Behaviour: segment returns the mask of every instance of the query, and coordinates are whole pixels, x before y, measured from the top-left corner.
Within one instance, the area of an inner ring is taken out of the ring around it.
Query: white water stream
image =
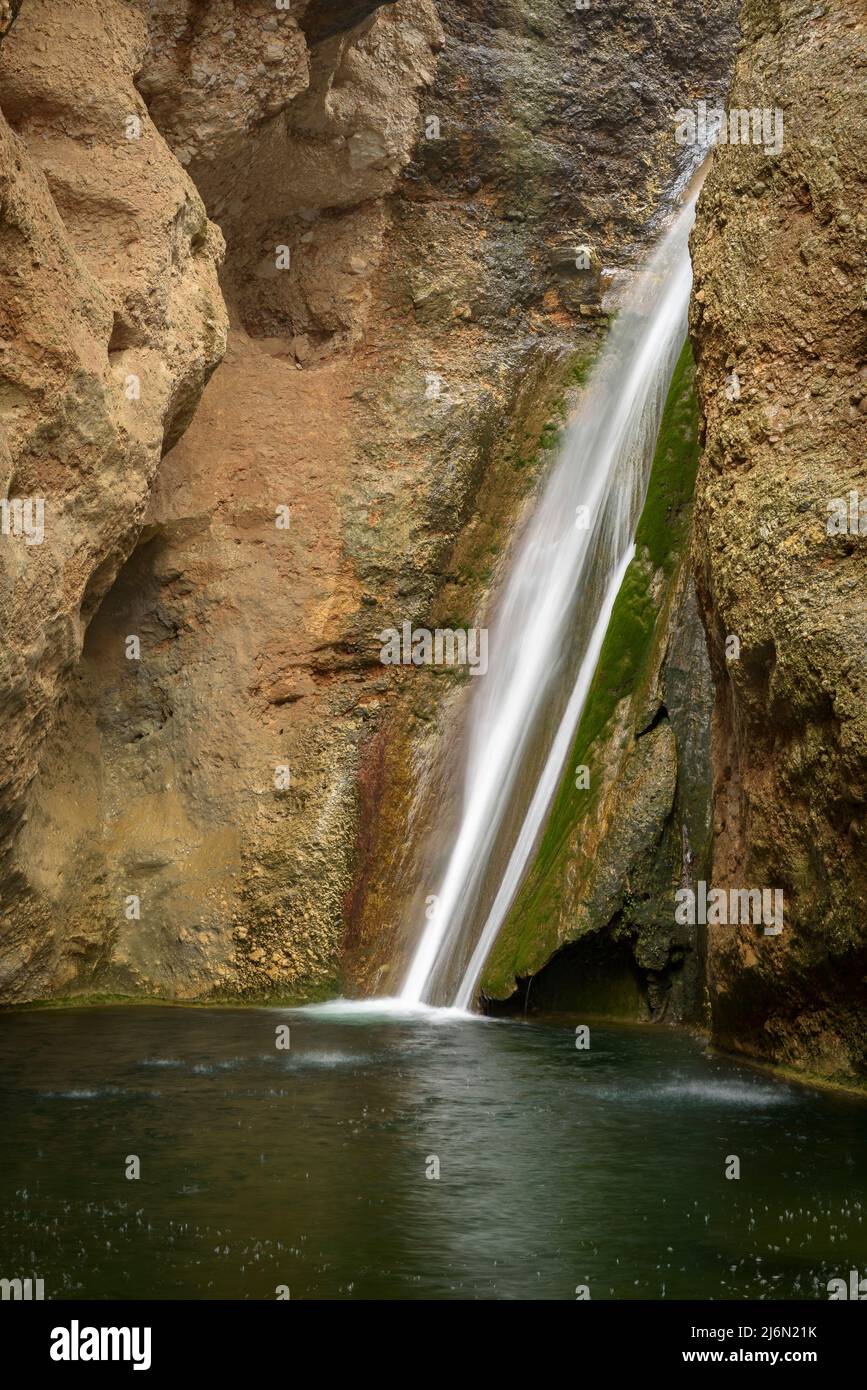
[[[634,550],[633,537],[643,504],[666,394],[685,335],[691,276],[688,242],[697,194],[695,189],[631,285],[588,382],[584,400],[534,514],[515,550],[489,629],[489,670],[474,685],[460,819],[437,894],[436,911],[421,935],[400,994],[403,1005],[431,1002],[470,1008],[487,957],[528,868],[566,762],[597,663],[614,602]],[[536,781],[511,846],[504,842],[509,811],[523,769]],[[495,892],[490,887],[493,854],[505,861]]]

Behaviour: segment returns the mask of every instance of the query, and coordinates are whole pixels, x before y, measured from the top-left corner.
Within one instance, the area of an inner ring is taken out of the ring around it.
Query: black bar
[[[275,1301],[271,1302],[3,1302],[0,1308],[5,1357],[24,1372],[50,1373],[52,1380],[99,1373],[162,1376],[179,1373],[256,1376],[271,1372],[293,1379],[322,1371],[331,1375],[343,1356],[357,1375],[378,1376],[389,1347],[396,1353],[416,1316],[438,1333],[418,1369],[423,1380],[463,1345],[469,1366],[482,1357],[493,1371],[501,1355],[504,1374],[514,1373],[517,1349],[536,1364],[553,1356],[578,1378],[604,1367],[616,1372],[633,1368],[651,1376],[677,1368],[806,1365],[826,1375],[859,1363],[866,1315],[835,1302],[578,1302],[570,1306],[549,1304],[523,1305],[517,1318],[512,1303],[475,1304],[472,1324],[459,1312],[461,1343],[451,1342],[450,1304],[403,1305],[397,1319],[388,1303]],[[97,1343],[87,1329],[129,1329],[128,1341],[118,1338],[117,1348],[150,1363],[135,1373],[132,1360],[54,1360],[50,1350],[88,1350]],[[556,1343],[536,1341],[540,1332],[559,1338]]]

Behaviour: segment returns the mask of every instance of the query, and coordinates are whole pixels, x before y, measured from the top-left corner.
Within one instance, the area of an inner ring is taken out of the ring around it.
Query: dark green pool
[[[827,1280],[856,1268],[867,1274],[867,1103],[788,1085],[704,1054],[699,1042],[657,1029],[593,1028],[590,1051],[577,1051],[570,1028],[436,1016],[408,1018],[260,1010],[121,1008],[0,1015],[3,1121],[0,1160],[0,1277],[43,1277],[46,1297],[274,1298],[277,1286],[287,1285],[293,1298],[571,1299],[584,1283],[594,1298],[827,1298]],[[291,1050],[276,1050],[275,1027],[291,1024]],[[141,1180],[125,1178],[128,1155],[141,1158]],[[724,1177],[729,1154],[740,1157],[740,1181]]]

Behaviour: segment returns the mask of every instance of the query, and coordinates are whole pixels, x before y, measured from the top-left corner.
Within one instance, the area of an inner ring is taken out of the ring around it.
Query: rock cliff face
[[[149,5],[97,0],[62,8],[25,0],[0,58],[0,105],[12,127],[9,177],[28,186],[4,203],[4,240],[19,313],[2,336],[34,338],[32,380],[3,375],[12,493],[49,498],[45,545],[5,550],[11,570],[3,683],[15,718],[5,780],[7,850],[1,977],[5,1000],[106,990],[176,997],[300,997],[335,988],[348,922],[348,985],[377,986],[400,923],[399,894],[389,895],[413,797],[461,690],[422,671],[396,672],[380,666],[378,632],[406,621],[432,626],[468,622],[492,580],[509,526],[531,492],[553,430],[543,427],[599,336],[600,265],[627,265],[648,238],[681,154],[671,138],[673,110],[698,94],[713,97],[726,83],[734,5],[614,0],[597,13],[557,0],[535,2],[299,0],[288,11],[257,0],[161,0]],[[227,356],[189,424],[204,381],[221,354],[225,320],[213,273],[222,240],[227,244],[221,285],[232,325]],[[588,269],[575,267],[576,244],[591,247]]]
[[[679,153],[673,138],[672,114],[694,91],[723,92],[733,40],[733,7],[718,11],[711,23],[691,7],[619,5],[605,15],[585,13],[591,27],[570,29],[567,65],[563,55],[563,6],[536,7],[535,23],[516,24],[516,14],[497,9],[508,35],[489,31],[494,8],[480,5],[452,20],[454,40],[441,54],[437,87],[453,108],[462,68],[472,63],[472,104],[461,105],[457,122],[472,160],[468,186],[483,185],[471,206],[484,208],[485,262],[498,277],[473,314],[473,321],[495,332],[485,351],[493,380],[516,367],[521,389],[507,413],[510,422],[455,547],[440,598],[424,619],[426,626],[467,626],[484,612],[484,594],[502,570],[503,543],[518,505],[533,494],[526,484],[515,490],[514,478],[532,477],[580,393],[580,384],[600,338],[580,331],[580,315],[593,312],[590,290],[561,279],[561,247],[586,238],[608,264],[624,266],[652,234],[651,209],[659,207],[665,170],[674,171]],[[408,928],[424,920],[425,900],[435,884],[427,854],[447,807],[449,761],[463,756],[464,689],[459,682],[419,670],[409,676],[410,693],[377,732],[360,775],[362,806],[358,867],[348,910],[346,973],[353,988],[386,993],[398,987],[406,967]],[[547,427],[537,384],[542,349],[542,369],[559,396]],[[454,177],[443,178],[443,155],[434,148],[429,176],[446,193]],[[557,368],[551,358],[571,341],[572,351]],[[400,608],[393,618],[417,616],[418,609]]]
[[[867,861],[864,812],[867,771],[867,505],[864,301],[865,199],[865,9],[841,0],[746,0],[742,17],[743,40],[730,100],[732,108],[780,108],[784,117],[784,146],[777,156],[750,145],[720,147],[702,197],[694,240],[695,286],[692,326],[707,439],[697,487],[695,569],[714,673],[715,884],[728,888],[777,887],[784,891],[784,931],[768,937],[747,926],[709,927],[709,982],[715,1039],[725,1047],[815,1073],[846,1078],[867,1073],[864,1013],[867,996]]]
[[[77,730],[55,755],[46,746],[61,704],[73,684],[89,622],[136,542],[161,456],[184,429],[225,344],[226,318],[216,276],[223,238],[208,220],[200,197],[154,126],[132,80],[148,47],[144,20],[126,5],[89,1],[61,7],[32,0],[5,37],[0,65],[0,183],[2,187],[0,379],[4,513],[0,552],[0,678],[3,714],[2,831],[2,993],[21,998],[63,987],[73,973],[64,963],[80,951],[76,914],[67,911],[57,868],[32,819],[42,768],[66,783],[70,804],[87,804],[88,790],[71,782],[84,749]]]
[[[604,329],[608,268],[627,270],[653,235],[684,152],[673,140],[674,111],[726,93],[736,0],[614,0],[579,11],[567,0],[295,0],[290,10],[262,0],[17,0],[0,6],[0,461],[0,701],[0,1000],[94,993],[289,999],[393,987],[403,967],[412,902],[424,894],[414,850],[437,816],[442,767],[456,749],[466,689],[457,675],[381,666],[379,632],[402,625],[467,627],[481,611]],[[867,622],[864,319],[864,11],[845,0],[744,0],[731,108],[782,115],[782,142],[721,145],[698,208],[692,334],[704,448],[696,489],[692,574],[685,560],[695,423],[685,358],[658,460],[669,525],[661,543],[650,514],[630,584],[644,623],[625,664],[613,623],[585,730],[606,769],[589,819],[562,788],[542,855],[488,964],[485,991],[551,1008],[574,1002],[578,975],[594,980],[595,1003],[634,1016],[701,1017],[705,978],[714,1039],[726,1048],[836,1079],[865,1075]],[[703,876],[722,889],[781,888],[785,904],[783,933],[711,924],[705,937],[670,930],[672,888]],[[706,627],[715,700],[711,744],[715,833],[708,835],[707,730],[711,692],[697,615]]]

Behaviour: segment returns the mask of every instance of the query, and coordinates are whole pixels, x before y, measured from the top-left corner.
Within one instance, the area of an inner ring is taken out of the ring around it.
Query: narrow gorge
[[[825,1133],[860,1166],[867,1065],[867,360],[865,332],[867,9],[856,0],[20,0],[0,6],[0,411],[3,487],[0,551],[0,1002],[13,1078],[26,1044],[44,1081],[19,1080],[41,1097],[130,1096],[150,1065],[184,1116],[183,1067],[210,1079],[249,1066],[264,1087],[281,1019],[308,1043],[340,1133],[352,1104],[336,1082],[345,1056],[368,1115],[398,1106],[399,1129],[442,1085],[460,1163],[471,1163],[457,1080],[478,1068],[489,1115],[534,1092],[588,1028],[608,1039],[588,1106],[604,1129],[624,1075],[635,1077],[633,1122],[692,1155],[683,1191],[703,1203],[707,1100],[732,1105],[760,1149],[764,1107],[781,1106],[815,1162]],[[709,1248],[696,1255],[700,1291],[674,1265],[641,1297],[818,1298],[837,1267],[797,1232],[798,1265],[722,1275]],[[126,1297],[262,1297],[212,1261],[206,1293],[173,1258],[152,1252],[126,1285],[106,1255],[82,1281],[58,1263],[59,1297]],[[388,1255],[364,1265],[361,1297],[574,1297],[546,1273],[538,1296],[462,1254],[416,1295],[398,1278],[400,1238],[385,1232]],[[304,1297],[352,1297],[359,1249],[303,1254],[288,1226]],[[463,1193],[445,1224],[488,1234],[500,1218]],[[847,1202],[847,1173],[831,1164],[816,1201],[828,1223]],[[193,1160],[160,1106],[155,1126],[180,1173]],[[322,1173],[313,1210],[345,1182],[330,1136]],[[399,1158],[371,1135],[365,1163],[401,1185]],[[312,1076],[296,1078],[299,1125],[320,1123]],[[578,1112],[567,1112],[550,1161],[564,1175]],[[612,1245],[599,1296],[628,1298]],[[82,1068],[53,1075],[51,1029]],[[14,1251],[41,1238],[29,1215],[10,1237]],[[563,1219],[604,1244],[584,1207]],[[196,1218],[203,1247],[218,1235],[213,1212]],[[300,1183],[314,1160],[293,1151],[287,1162]],[[288,1142],[270,1109],[260,1136]],[[32,1134],[10,1164],[23,1182]],[[537,1248],[521,1216],[512,1239]]]

